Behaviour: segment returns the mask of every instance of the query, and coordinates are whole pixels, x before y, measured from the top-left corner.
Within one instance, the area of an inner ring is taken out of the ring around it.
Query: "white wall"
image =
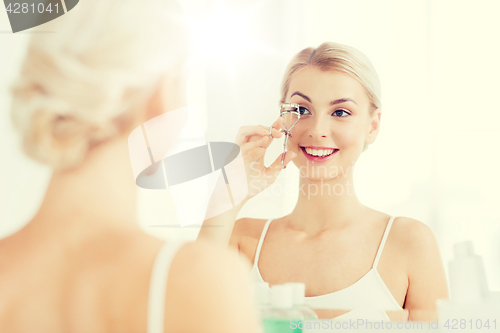
[[[325,41],[336,41],[357,47],[371,58],[382,80],[382,127],[377,142],[358,160],[356,181],[360,186],[359,197],[365,204],[389,214],[412,217],[429,225],[438,237],[445,263],[452,259],[452,243],[467,239],[473,240],[476,251],[484,257],[491,289],[500,290],[500,229],[499,160],[495,153],[500,139],[495,126],[500,122],[498,98],[500,70],[500,49],[498,41],[500,1],[406,0],[360,0],[350,1],[324,0],[234,1],[221,1],[232,15],[216,14],[215,19],[206,23],[204,38],[206,45],[194,39],[193,46],[199,45],[191,62],[195,68],[190,81],[190,101],[197,105],[209,141],[233,141],[240,126],[254,124],[270,125],[278,115],[279,84],[286,63],[294,53],[307,46],[317,46]],[[27,34],[0,33],[0,171],[0,233],[6,235],[25,223],[36,210],[46,185],[48,170],[24,158],[19,150],[18,141],[8,121],[8,97],[6,89],[18,66]],[[177,219],[168,193],[140,190],[139,205],[141,223],[147,231],[163,237],[194,238],[199,230],[192,228],[174,230],[148,227]],[[277,217],[288,213],[295,203],[296,193],[291,195],[260,195],[246,205],[240,215],[256,217]],[[204,17],[213,7],[200,0],[193,0],[186,5],[190,11]],[[274,142],[265,157],[269,164],[281,151],[281,142]],[[296,182],[296,169],[289,167],[279,182]],[[6,13],[0,9],[0,32],[9,30]]]

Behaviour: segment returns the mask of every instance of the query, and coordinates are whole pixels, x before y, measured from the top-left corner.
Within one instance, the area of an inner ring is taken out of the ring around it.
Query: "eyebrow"
[[[357,105],[357,104],[353,99],[349,98],[341,98],[330,102],[329,105],[334,105],[343,103],[347,102],[351,102]],[[296,91],[289,97],[294,97],[292,96],[297,95],[301,97],[310,103],[311,103],[311,99],[309,97],[298,91]]]
[[[310,103],[311,103],[311,99],[307,96],[297,91],[295,91],[290,97],[290,98],[294,96],[295,95],[297,95],[301,97]]]
[[[349,98],[343,98],[335,100],[331,102],[330,101],[330,105],[333,105],[347,102],[351,102],[357,105],[357,104],[353,99]]]

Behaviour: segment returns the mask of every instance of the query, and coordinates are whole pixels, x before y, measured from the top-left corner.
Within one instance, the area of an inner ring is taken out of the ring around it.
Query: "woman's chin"
[[[300,174],[312,180],[330,180],[338,177],[342,175],[342,168],[335,164],[330,163],[326,164],[314,164],[309,161],[294,161],[295,166],[300,170]]]
[[[336,171],[336,170],[329,174],[329,173],[325,172],[325,170],[319,170],[312,168],[307,168],[309,169],[302,168],[304,169],[299,169],[300,171],[300,177],[311,181],[321,181],[325,182],[337,180],[341,177],[340,176]]]
[[[303,175],[302,174],[302,178],[309,180],[307,181],[316,182],[320,182],[325,183],[337,180],[340,178],[338,177],[332,177],[326,176],[322,177],[321,175],[312,177],[311,176]]]

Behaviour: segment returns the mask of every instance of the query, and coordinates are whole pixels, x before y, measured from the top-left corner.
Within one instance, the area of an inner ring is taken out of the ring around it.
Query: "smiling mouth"
[[[303,151],[306,154],[313,157],[326,157],[331,155],[337,152],[340,149],[314,149],[302,147],[300,147]]]

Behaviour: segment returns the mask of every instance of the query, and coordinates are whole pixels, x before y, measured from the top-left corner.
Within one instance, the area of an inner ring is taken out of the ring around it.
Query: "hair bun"
[[[16,85],[13,89],[13,110],[12,115],[14,123],[23,134],[23,150],[31,157],[56,169],[66,169],[76,166],[81,162],[92,145],[109,137],[114,133],[111,127],[81,119],[74,115],[69,104],[61,100],[48,95],[38,83],[24,83]]]
[[[17,82],[12,90],[13,100],[11,116],[22,134],[24,151],[32,157],[57,169],[65,169],[81,163],[90,147],[120,133],[127,131],[143,114],[151,98],[166,78],[180,74],[185,59],[187,30],[182,19],[180,8],[174,1],[156,0],[141,1],[133,0],[108,0],[104,1],[86,1],[79,3],[78,10],[43,25],[44,29],[58,32],[54,34],[32,34]]]

